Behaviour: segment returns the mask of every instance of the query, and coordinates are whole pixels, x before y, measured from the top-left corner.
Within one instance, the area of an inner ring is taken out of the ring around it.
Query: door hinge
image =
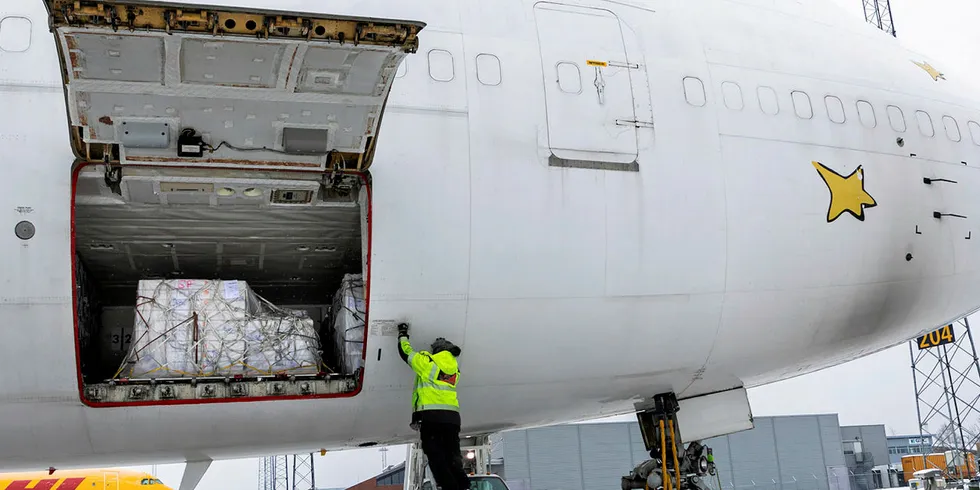
[[[654,128],[654,123],[651,121],[646,121],[628,120],[618,119],[615,121],[617,125],[626,126],[632,126],[638,128]]]

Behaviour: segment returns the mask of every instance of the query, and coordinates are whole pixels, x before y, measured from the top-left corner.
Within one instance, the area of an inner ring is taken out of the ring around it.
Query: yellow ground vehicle
[[[173,490],[151,474],[137,471],[116,469],[85,469],[83,470],[63,470],[17,473],[6,473],[0,474],[0,490],[82,490]]]

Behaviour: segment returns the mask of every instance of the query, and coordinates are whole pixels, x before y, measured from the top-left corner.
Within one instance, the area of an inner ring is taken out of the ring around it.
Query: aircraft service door
[[[119,476],[118,472],[108,471],[104,471],[104,490],[119,490]]]
[[[619,18],[609,10],[542,2],[533,5],[543,66],[549,144],[552,154],[550,165],[595,168],[635,165],[637,156],[637,130],[630,70],[637,71],[638,66],[629,63]]]

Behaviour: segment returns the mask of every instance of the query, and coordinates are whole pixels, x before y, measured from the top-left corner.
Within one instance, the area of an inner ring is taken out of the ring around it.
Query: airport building
[[[900,435],[887,437],[887,445],[891,464],[900,464],[903,456],[914,454],[926,454],[934,452],[932,439],[932,435]]]
[[[717,489],[719,479],[723,488],[771,490],[777,489],[800,490],[846,490],[849,476],[841,439],[841,429],[836,415],[804,415],[780,417],[756,417],[754,429],[703,441],[713,449],[719,477],[710,484]],[[576,424],[504,432],[494,451],[494,456],[502,460],[502,476],[512,490],[605,490],[618,487],[620,477],[647,458],[637,422]]]
[[[901,467],[888,469],[901,442],[908,452],[917,446],[918,436],[886,437],[884,425],[840,426],[836,413],[794,416],[756,417],[754,429],[702,441],[713,450],[719,475],[708,482],[712,488],[726,490],[870,490],[903,486]],[[631,422],[569,424],[524,430],[507,431],[492,437],[491,471],[504,479],[512,490],[607,490],[619,487],[620,478],[648,457],[637,423]],[[398,490],[404,481],[403,463],[357,485],[350,490]]]
[[[353,486],[348,488],[348,490],[399,490],[404,487],[405,469],[405,463],[401,463],[390,467],[377,476],[367,479]]]

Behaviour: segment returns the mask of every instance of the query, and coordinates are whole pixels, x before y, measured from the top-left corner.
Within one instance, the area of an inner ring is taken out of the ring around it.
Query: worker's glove
[[[398,336],[399,338],[404,337],[408,338],[409,334],[409,325],[406,323],[400,323],[398,326]]]

